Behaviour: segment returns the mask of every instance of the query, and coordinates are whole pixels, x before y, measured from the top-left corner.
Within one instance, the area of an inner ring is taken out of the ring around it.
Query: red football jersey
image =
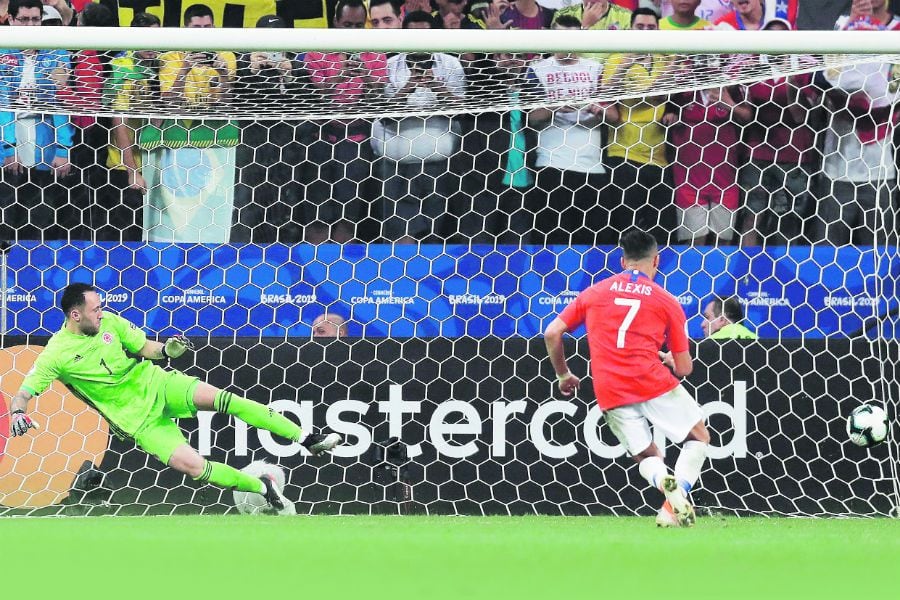
[[[680,382],[660,360],[658,353],[664,344],[674,353],[687,351],[689,347],[685,326],[686,316],[680,304],[673,296],[642,273],[635,270],[622,273],[603,280],[580,293],[576,299],[563,310],[560,316],[571,332],[582,324],[586,325],[590,356],[591,370],[596,398],[601,409],[606,410],[653,399],[675,388]]]

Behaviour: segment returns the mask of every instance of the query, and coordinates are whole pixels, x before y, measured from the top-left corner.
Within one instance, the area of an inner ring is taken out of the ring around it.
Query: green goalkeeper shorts
[[[145,451],[159,459],[162,463],[167,464],[176,448],[188,443],[177,423],[172,419],[191,417],[197,412],[193,402],[194,391],[199,382],[197,378],[188,376],[178,371],[168,371],[157,397],[154,407],[147,419],[134,435],[135,443]]]

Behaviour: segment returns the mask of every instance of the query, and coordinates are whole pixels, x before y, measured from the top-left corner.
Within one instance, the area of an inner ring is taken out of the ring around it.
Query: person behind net
[[[623,272],[603,280],[583,291],[545,329],[545,343],[562,395],[571,396],[578,388],[581,380],[568,370],[562,335],[586,324],[595,396],[608,426],[639,466],[639,471],[651,486],[662,491],[666,499],[656,518],[658,526],[692,526],[695,521],[695,512],[687,495],[697,480],[706,457],[709,438],[700,406],[673,375],[683,377],[691,374],[693,365],[685,328],[686,317],[680,304],[671,294],[653,281],[659,266],[659,252],[655,239],[647,232],[632,228],[620,238]],[[684,443],[672,475],[652,437],[649,422],[675,443]],[[664,344],[669,348],[667,352],[660,351]]]
[[[58,107],[57,88],[59,81],[69,78],[71,70],[70,54],[66,50],[43,49],[1,49],[0,54],[0,106],[13,109],[0,111],[0,159],[2,166],[0,177],[0,205],[3,213],[0,222],[0,235],[5,239],[67,239],[69,233],[57,223],[57,211],[67,204],[71,187],[76,183],[69,154],[74,142],[74,128],[70,116],[45,112]],[[43,6],[40,0],[10,0],[8,9],[10,27],[42,26]]]
[[[109,76],[105,81],[104,96],[107,105],[119,115],[111,117],[105,169],[101,172],[100,183],[95,196],[96,200],[91,216],[98,241],[141,241],[143,234],[143,205],[148,186],[142,172],[144,156],[136,144],[138,134],[148,120],[127,116],[129,112],[153,107],[159,97],[158,51],[152,50],[131,50],[118,53],[109,61]],[[129,27],[161,28],[161,20],[153,14],[138,12],[134,16]]]
[[[666,130],[676,119],[676,114],[668,109],[668,95],[653,95],[660,81],[668,75],[671,65],[671,58],[661,53],[617,53],[610,56],[604,66],[603,83],[611,87],[622,87],[630,93],[637,91],[648,95],[634,98],[623,98],[616,103],[614,113],[618,120],[609,129],[610,142],[607,151],[607,164],[610,168],[613,187],[622,190],[622,203],[610,209],[610,224],[615,231],[621,232],[633,226],[649,231],[661,243],[667,242],[674,227],[675,214],[671,176],[666,150]],[[631,29],[643,31],[656,31],[662,26],[654,9],[640,7],[631,14]],[[692,0],[691,6],[695,6],[698,0]]]
[[[371,181],[374,158],[370,142],[372,127],[370,120],[347,118],[321,122],[319,141],[309,149],[310,161],[317,165],[317,178],[308,186],[306,208],[308,225],[306,242],[318,243],[330,240],[341,243],[375,238],[377,225],[367,220],[375,192]],[[312,82],[319,91],[326,106],[331,110],[345,114],[371,107],[382,95],[387,76],[387,56],[380,52],[365,52],[355,53],[310,51],[306,53],[305,60]],[[332,23],[334,29],[364,29],[368,16],[366,5],[362,0],[338,0]]]
[[[600,62],[577,53],[558,52],[545,59],[533,61],[526,73],[525,97],[543,99],[551,108],[540,106],[529,111],[527,124],[537,132],[535,152],[536,182],[527,202],[530,211],[535,214],[535,230],[532,235],[532,243],[567,244],[614,244],[619,232],[610,227],[610,210],[621,203],[621,196],[610,184],[609,173],[602,160],[607,132],[606,123],[619,121],[615,105],[590,101],[597,93],[601,85],[603,66]],[[578,31],[582,25],[572,16],[557,16],[553,25],[554,30]],[[564,106],[557,106],[562,101],[569,102]]]
[[[334,312],[325,312],[315,318],[312,324],[312,338],[346,338],[348,335],[348,325],[345,317]]]
[[[741,339],[756,340],[758,336],[741,323],[744,318],[744,312],[739,300],[735,297],[724,298],[717,296],[704,306],[703,315],[704,319],[702,326],[705,336],[710,339],[724,340],[733,339]]]
[[[381,184],[380,217],[383,239],[397,243],[414,243],[418,241],[440,242],[451,228],[447,223],[447,208],[460,190],[459,175],[450,168],[451,161],[459,149],[462,130],[457,120],[439,114],[426,117],[414,116],[378,119],[373,123],[371,141],[374,152],[379,158],[375,170]],[[460,61],[447,53],[398,53],[388,59],[385,96],[397,110],[420,110],[424,107],[440,106],[451,108],[466,96],[467,81]],[[411,12],[404,17],[403,29],[435,29],[435,19],[426,12]]]
[[[59,380],[77,397],[101,413],[118,437],[133,439],[138,446],[164,463],[200,482],[263,495],[273,510],[282,511],[287,501],[270,477],[256,478],[225,464],[204,459],[187,441],[174,419],[192,417],[200,410],[214,411],[232,415],[250,424],[299,443],[314,455],[329,451],[342,441],[338,434],[307,434],[296,424],[267,406],[220,389],[174,369],[166,369],[152,362],[177,358],[195,347],[183,334],[170,337],[164,343],[148,340],[146,333],[124,318],[104,311],[96,287],[83,283],[73,283],[64,288],[60,303],[65,319],[63,327],[53,335],[36,360],[10,404],[11,436],[25,435],[35,424],[26,412],[30,400],[47,389],[54,380]]]
[[[235,156],[234,208],[230,242],[270,243],[276,241],[287,243],[299,242],[309,221],[304,213],[304,199],[310,194],[304,194],[312,174],[307,162],[307,148],[312,144],[319,129],[319,124],[307,121],[291,120],[240,120],[241,133]],[[237,55],[237,74],[234,84],[234,105],[258,113],[280,112],[287,106],[317,108],[320,103],[301,60],[292,52],[275,51],[241,53]],[[281,29],[290,27],[285,19],[276,15],[264,15],[257,20],[256,28]]]

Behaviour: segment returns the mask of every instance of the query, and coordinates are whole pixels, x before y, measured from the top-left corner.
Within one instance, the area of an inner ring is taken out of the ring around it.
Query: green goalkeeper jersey
[[[93,336],[74,334],[64,328],[52,336],[20,387],[35,396],[43,392],[57,379],[79,398],[99,411],[118,433],[133,435],[145,421],[155,402],[165,374],[164,370],[150,361],[129,356],[127,352],[137,354],[147,341],[146,334],[131,322],[117,315],[105,312],[102,318],[99,332]]]

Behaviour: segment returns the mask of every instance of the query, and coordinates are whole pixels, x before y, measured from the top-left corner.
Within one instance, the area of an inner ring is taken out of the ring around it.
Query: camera
[[[267,52],[267,61],[274,65],[279,63],[285,60],[285,56],[284,52],[275,51],[277,52]]]

